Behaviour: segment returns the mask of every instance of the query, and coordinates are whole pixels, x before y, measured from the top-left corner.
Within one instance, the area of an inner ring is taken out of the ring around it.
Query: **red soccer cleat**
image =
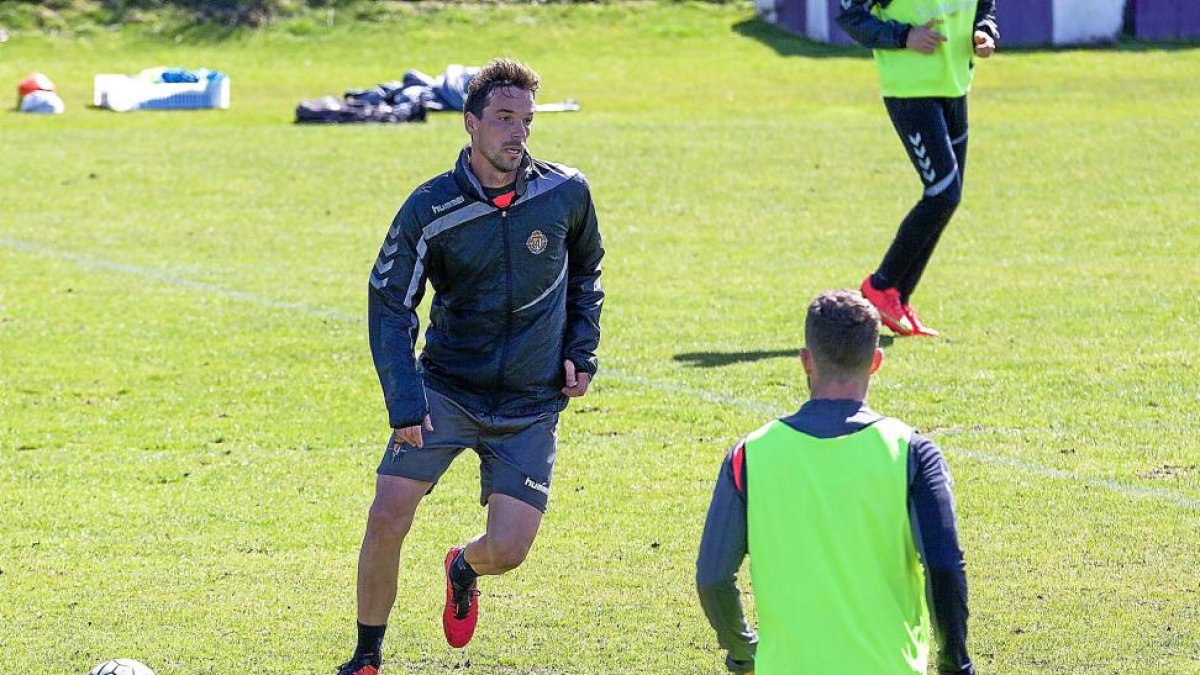
[[[904,305],[903,309],[913,328],[913,336],[936,337],[940,337],[940,332],[932,328],[925,325],[920,318],[915,308],[910,305]]]
[[[876,289],[872,284],[870,274],[860,286],[860,292],[879,312],[882,323],[896,334],[906,336],[914,334],[914,327],[900,300],[898,289],[894,287],[881,290]]]
[[[450,647],[461,648],[468,644],[472,638],[478,619],[479,597],[480,593],[477,584],[473,583],[469,589],[457,590],[450,577],[451,564],[465,547],[452,547],[444,559],[446,598],[442,619],[445,637]]]

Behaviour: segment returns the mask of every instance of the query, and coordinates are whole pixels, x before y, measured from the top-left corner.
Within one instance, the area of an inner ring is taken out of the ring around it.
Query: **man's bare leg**
[[[467,562],[478,575],[499,575],[516,568],[524,561],[535,539],[543,513],[536,508],[508,495],[494,494],[488,498],[488,512],[486,532],[468,543],[465,554]]]
[[[366,625],[385,625],[397,594],[400,549],[413,521],[413,517],[421,499],[429,490],[431,483],[396,476],[378,475],[375,498],[370,508],[366,530],[360,552],[357,583],[358,621]]]

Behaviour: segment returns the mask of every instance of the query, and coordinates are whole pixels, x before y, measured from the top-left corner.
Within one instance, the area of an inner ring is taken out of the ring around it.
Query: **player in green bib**
[[[899,335],[937,336],[939,332],[925,325],[910,301],[942,233],[961,200],[968,139],[967,98],[971,85],[975,57],[986,58],[994,52],[999,33],[995,17],[995,0],[840,0],[839,26],[858,43],[874,50],[885,107],[923,184],[922,197],[906,216],[877,270],[863,281],[860,292],[879,310],[883,324]]]
[[[933,634],[940,647],[936,662],[939,675],[974,675],[967,649],[967,587],[962,552],[959,548],[949,472],[938,447],[900,421],[873,412],[866,403],[870,377],[881,364],[878,312],[856,291],[822,293],[808,308],[801,359],[809,381],[811,398],[795,414],[767,423],[736,445],[725,458],[707,517],[697,563],[697,586],[702,606],[727,655],[729,671],[762,675],[926,675]],[[735,574],[747,553],[758,617],[757,632],[745,620]]]

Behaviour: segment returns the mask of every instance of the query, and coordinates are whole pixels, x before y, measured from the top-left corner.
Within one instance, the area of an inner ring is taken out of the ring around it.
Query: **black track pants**
[[[906,303],[916,287],[943,231],[961,200],[963,179],[967,150],[967,102],[964,96],[957,98],[885,98],[884,103],[895,128],[922,182],[923,190],[922,197],[904,219],[875,276],[876,286],[898,287],[902,301]]]

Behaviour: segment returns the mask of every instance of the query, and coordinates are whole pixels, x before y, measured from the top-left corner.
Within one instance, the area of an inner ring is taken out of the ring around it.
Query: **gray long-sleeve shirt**
[[[937,663],[940,675],[971,675],[975,672],[966,648],[968,608],[965,566],[958,540],[951,477],[940,449],[931,440],[915,433],[909,443],[908,464],[908,488],[910,521],[917,550],[926,569],[927,597],[940,650]],[[702,607],[717,636],[720,647],[727,650],[726,665],[732,673],[753,671],[757,634],[746,621],[737,586],[737,572],[747,553],[747,495],[752,478],[746,473],[741,442],[725,458],[720,471],[703,532],[697,564],[696,583]],[[832,438],[853,433],[883,418],[858,400],[809,400],[798,412],[781,420],[798,431],[819,438]]]

